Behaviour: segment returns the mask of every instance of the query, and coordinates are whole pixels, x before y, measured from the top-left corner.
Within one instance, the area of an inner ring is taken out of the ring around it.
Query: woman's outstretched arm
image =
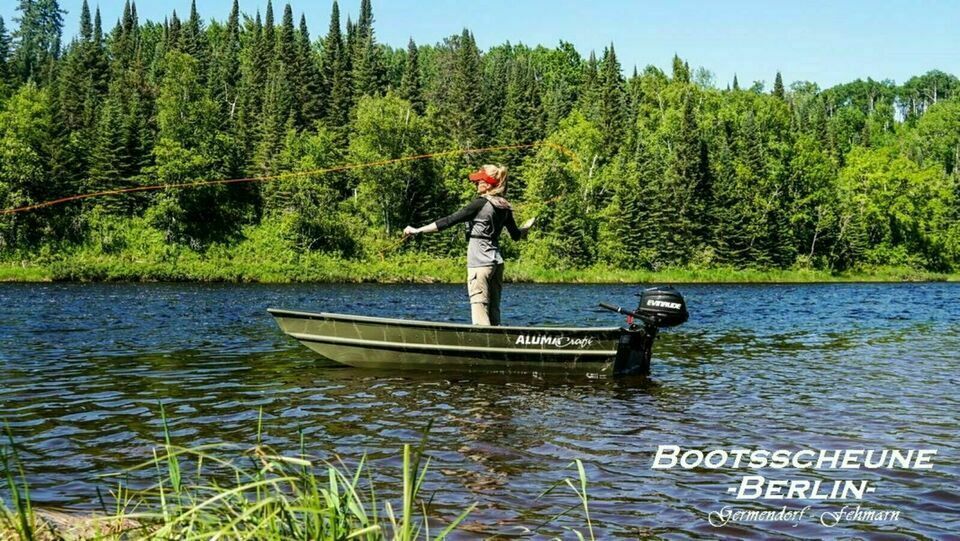
[[[404,230],[404,235],[413,235],[423,233],[430,233],[440,231],[458,223],[465,222],[473,218],[486,202],[486,198],[478,197],[456,212],[448,216],[441,218],[430,224],[417,228],[408,225]]]
[[[436,221],[429,224],[419,228],[415,228],[411,226],[406,226],[404,230],[404,235],[413,235],[423,233],[431,233],[439,231]]]

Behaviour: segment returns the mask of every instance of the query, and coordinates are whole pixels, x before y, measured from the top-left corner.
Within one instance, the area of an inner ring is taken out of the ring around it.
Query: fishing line
[[[163,190],[173,188],[192,188],[215,185],[224,185],[254,182],[265,182],[304,176],[319,175],[365,168],[383,166],[398,163],[447,156],[505,150],[512,150],[542,146],[551,147],[568,156],[579,166],[579,158],[570,150],[556,143],[544,141],[538,141],[532,143],[486,147],[471,149],[460,149],[423,154],[356,164],[351,164],[312,170],[291,172],[255,177],[199,181],[141,186],[75,195],[19,207],[0,210],[0,215],[16,214],[90,198],[139,192]]]

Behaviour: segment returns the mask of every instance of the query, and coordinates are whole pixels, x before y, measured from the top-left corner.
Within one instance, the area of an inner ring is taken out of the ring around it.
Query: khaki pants
[[[496,326],[500,325],[500,304],[503,276],[503,264],[491,266],[468,268],[468,292],[470,300],[472,321],[473,325]]]

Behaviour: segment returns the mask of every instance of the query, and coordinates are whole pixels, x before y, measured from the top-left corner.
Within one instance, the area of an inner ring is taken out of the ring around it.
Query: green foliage
[[[197,61],[190,56],[179,52],[168,52],[165,58],[165,75],[157,102],[158,140],[154,150],[155,165],[148,169],[148,178],[162,184],[179,186],[204,179],[228,178],[229,174],[236,170],[236,152],[238,144],[230,135],[219,131],[217,123],[217,106],[196,82],[199,76]],[[146,215],[151,223],[165,231],[170,240],[189,243],[193,246],[221,237],[242,225],[246,209],[240,204],[245,198],[240,189],[223,185],[215,185],[195,188],[166,190],[158,196]]]
[[[850,154],[847,167],[841,171],[838,185],[839,197],[838,229],[835,248],[838,258],[849,265],[856,261],[864,261],[869,264],[890,264],[942,270],[951,268],[956,262],[957,253],[945,249],[951,242],[951,214],[957,203],[953,187],[936,167],[922,168],[910,160],[888,149],[876,150],[857,149]]]
[[[350,223],[357,221],[338,208],[343,187],[338,185],[339,177],[333,174],[298,174],[322,170],[338,163],[340,158],[334,134],[320,126],[316,134],[300,134],[293,130],[289,131],[278,159],[280,177],[264,186],[265,207],[269,218],[276,221],[284,236],[300,251],[318,250],[343,256],[354,256],[357,249],[355,234],[350,228]]]
[[[904,116],[909,120],[914,120],[920,117],[933,105],[946,100],[957,97],[960,92],[960,79],[955,75],[945,73],[939,70],[932,70],[921,76],[912,77],[896,91],[900,108]]]
[[[203,19],[194,4],[185,20],[172,13],[162,24],[139,22],[135,3],[127,2],[116,26],[104,35],[99,13],[82,4],[78,37],[61,48],[60,11],[56,0],[21,0],[12,36],[0,19],[0,206],[14,208],[79,193],[164,186],[156,192],[103,196],[21,214],[0,215],[0,254],[58,253],[82,266],[73,273],[64,262],[56,272],[80,277],[211,276],[241,279],[348,276],[328,261],[350,261],[343,268],[366,278],[409,276],[396,261],[424,270],[417,262],[462,257],[463,236],[453,233],[399,241],[398,230],[447,215],[472,194],[464,174],[484,163],[502,163],[510,169],[510,196],[520,218],[539,217],[528,242],[504,247],[531,268],[579,269],[618,266],[632,273],[668,268],[813,269],[850,272],[863,266],[910,265],[936,271],[954,270],[960,250],[960,84],[954,75],[934,70],[897,85],[891,81],[859,80],[825,89],[804,80],[787,85],[778,71],[769,93],[760,81],[742,90],[735,76],[728,91],[716,90],[712,74],[674,55],[669,74],[651,65],[625,78],[613,44],[584,58],[568,41],[554,47],[501,44],[481,52],[469,28],[436,44],[395,49],[376,42],[372,2],[362,0],[358,19],[341,32],[339,5],[334,1],[326,34],[312,43],[304,16],[295,26],[293,6],[285,5],[278,25],[270,1],[263,15],[244,16],[235,1],[224,22]],[[168,255],[147,254],[144,272],[136,270],[125,230],[167,243]],[[537,142],[548,142],[535,148],[391,161],[429,152]],[[257,176],[260,182],[191,186],[197,182]],[[210,261],[221,263],[238,271],[217,271]],[[257,257],[268,270],[255,272]]]
[[[382,98],[363,97],[358,104],[348,155],[350,163],[386,162],[380,167],[355,169],[351,174],[356,191],[357,207],[368,221],[383,228],[388,236],[393,232],[421,217],[425,204],[433,201],[438,185],[431,163],[424,161],[389,162],[398,158],[424,153],[422,120],[409,103],[391,93]]]
[[[482,146],[485,142],[482,136],[485,130],[482,124],[481,107],[483,103],[482,85],[476,83],[482,74],[480,52],[470,31],[464,29],[462,33],[445,39],[436,59],[439,76],[429,88],[429,99],[436,103],[444,124],[448,128],[450,142],[460,148],[469,148]]]
[[[930,107],[917,123],[915,153],[912,157],[920,164],[938,163],[943,167],[944,173],[960,179],[960,99],[940,102]]]
[[[61,187],[48,181],[46,172],[48,153],[46,145],[51,134],[50,101],[48,92],[31,83],[22,86],[18,92],[5,102],[0,114],[0,203],[6,208],[28,205],[55,196]],[[45,237],[51,237],[44,215],[0,215],[0,249],[31,246]]]

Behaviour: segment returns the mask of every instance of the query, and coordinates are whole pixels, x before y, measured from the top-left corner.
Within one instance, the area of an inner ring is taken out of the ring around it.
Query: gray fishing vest
[[[499,209],[491,202],[487,200],[471,221],[467,222],[467,235],[468,239],[467,262],[468,268],[492,266],[502,264],[503,260],[499,247],[499,240],[509,209]]]

